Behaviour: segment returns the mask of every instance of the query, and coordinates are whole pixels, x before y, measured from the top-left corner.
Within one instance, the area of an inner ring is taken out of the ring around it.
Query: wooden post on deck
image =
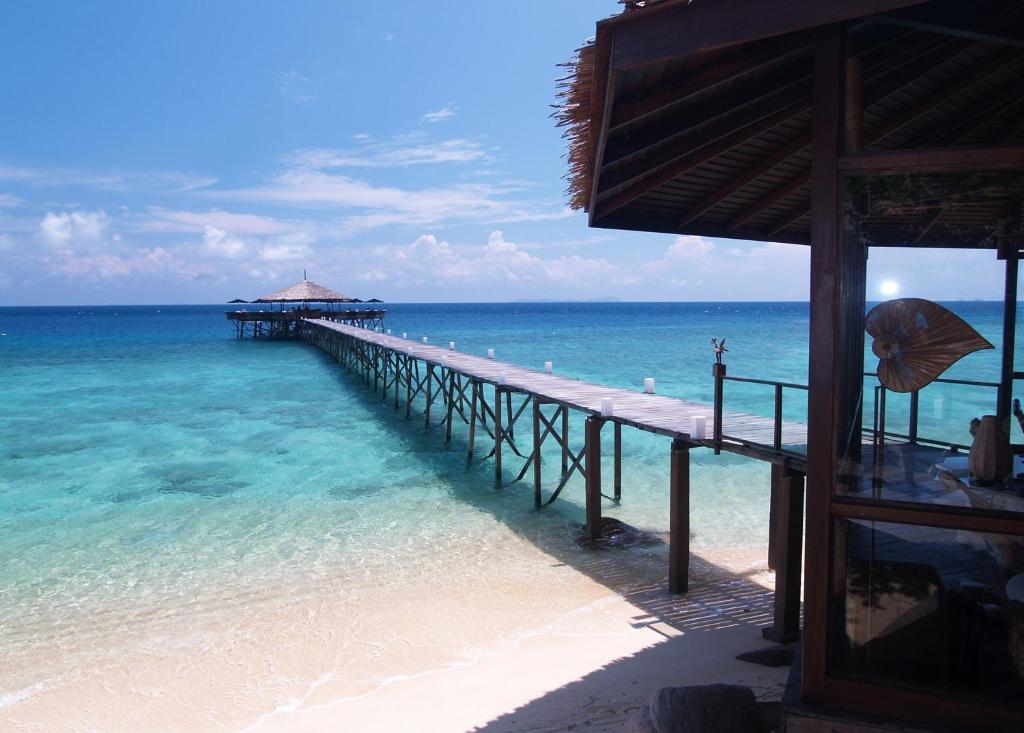
[[[597,416],[588,416],[586,420],[585,433],[585,459],[586,531],[588,540],[595,541],[601,538],[601,433],[605,420]]]
[[[725,363],[715,363],[713,366],[714,388],[713,417],[713,428],[714,450],[715,455],[719,455],[721,451],[721,446],[723,430],[724,377],[725,378],[727,371]]]
[[[674,593],[686,593],[688,588],[689,534],[690,466],[689,454],[690,444],[679,438],[673,440],[671,451],[670,482],[670,535],[669,558],[669,590]]]
[[[772,494],[773,536],[775,573],[774,618],[773,626],[761,630],[764,638],[779,643],[794,642],[799,636],[803,534],[804,474],[783,466],[773,464],[771,480]]]

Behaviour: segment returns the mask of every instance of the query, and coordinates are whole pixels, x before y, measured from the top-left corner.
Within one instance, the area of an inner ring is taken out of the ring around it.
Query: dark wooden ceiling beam
[[[944,147],[959,144],[974,131],[1007,113],[1024,101],[1024,89],[1016,94],[1000,98],[994,98],[986,104],[970,108],[956,120],[944,126],[930,137],[926,138],[920,147]]]
[[[871,133],[869,145],[879,142],[943,103],[983,81],[997,72],[1005,69],[1007,65],[1019,61],[1022,53],[1015,49],[997,55],[992,59],[961,78],[943,84],[936,92],[921,99],[903,111],[882,123],[882,125]]]
[[[914,43],[907,39],[907,34],[903,34],[861,50],[860,54],[868,54],[869,64],[864,68],[865,77],[869,79],[881,77],[928,50],[936,51],[936,55],[928,58],[929,69],[934,61],[947,57],[949,49],[935,50],[947,44],[931,38],[923,38]],[[810,132],[766,160],[738,175],[735,179],[713,192],[689,209],[680,219],[679,228],[683,228],[716,205],[747,185],[776,167],[780,163],[809,145],[811,141]],[[909,79],[918,77],[921,66],[915,65],[914,70],[907,75],[901,76],[898,82],[899,87],[905,86]],[[729,224],[729,231],[739,228],[743,222]]]
[[[676,156],[666,156],[664,164],[652,169],[648,164],[643,167],[642,174],[630,175],[623,183],[600,194],[594,217],[596,219],[624,206],[649,191],[679,176],[792,117],[806,109],[806,100],[801,100],[726,134],[710,129],[708,142],[698,146],[682,146]]]
[[[898,115],[892,118],[866,136],[865,145],[870,146],[880,142],[890,135],[933,109],[1004,68],[1006,63],[1012,58],[1019,58],[1019,52],[1003,53],[959,80],[942,86],[938,91],[922,99]],[[729,222],[728,229],[733,230],[739,228],[762,212],[811,183],[811,171],[807,169],[768,195],[761,198],[745,209]]]
[[[761,69],[779,64],[798,56],[809,54],[810,37],[803,33],[799,40],[788,37],[765,42],[723,61],[717,60],[691,73],[685,74],[677,81],[664,85],[653,93],[642,92],[629,99],[618,102],[611,118],[611,132],[615,133],[690,98],[697,93],[706,91],[716,86]]]
[[[785,3],[772,3],[761,0],[721,0],[717,2],[666,3],[635,12],[622,14],[598,24],[613,27],[615,34],[612,67],[617,70],[641,66],[697,53],[772,37],[920,4],[926,0],[861,0],[855,3],[848,0],[789,0]]]
[[[936,209],[928,221],[914,240],[914,244],[920,244],[921,242],[930,232],[950,208],[951,204],[946,203]]]
[[[867,109],[909,85],[951,58],[971,47],[975,43],[961,39],[944,39],[935,43],[929,50],[895,69],[873,65],[871,69],[874,73],[865,75],[864,84],[864,107]]]
[[[1024,48],[1024,32],[1017,16],[1009,16],[1001,9],[980,13],[977,5],[958,0],[954,2],[931,3],[926,6],[906,9],[880,15],[874,18],[875,22],[906,28],[996,44]]]
[[[936,148],[875,152],[862,152],[841,156],[838,161],[839,172],[847,176],[915,174],[1016,170],[1024,169],[1024,146],[972,146],[956,148]]]
[[[765,233],[767,238],[771,238],[780,232],[789,228],[803,218],[810,215],[812,206],[810,200],[785,214],[766,228]]]
[[[765,210],[776,204],[800,190],[808,186],[811,182],[811,175],[809,170],[799,174],[782,186],[776,189],[769,194],[760,198],[753,204],[742,211],[728,223],[728,230],[734,231]]]
[[[681,230],[690,223],[739,190],[773,169],[778,165],[810,145],[812,133],[808,132],[757,164],[747,169],[691,207],[686,212],[680,219],[678,225]]]
[[[811,99],[810,72],[800,74],[788,66],[770,73],[755,84],[746,84],[732,89],[726,94],[711,95],[681,109],[676,113],[665,115],[625,134],[621,133],[609,137],[605,154],[605,166],[612,168],[631,162],[656,150],[660,153],[664,146],[693,133],[702,127],[712,125],[719,126],[726,117],[741,116],[742,110],[760,109],[771,100],[777,100],[776,107],[784,106],[798,99]]]

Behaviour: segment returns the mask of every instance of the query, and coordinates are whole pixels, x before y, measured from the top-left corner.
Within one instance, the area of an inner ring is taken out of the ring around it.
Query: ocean
[[[465,466],[465,430],[458,425],[452,445],[446,447],[442,428],[425,429],[420,415],[409,421],[353,376],[304,343],[237,341],[221,305],[0,308],[0,537],[0,707],[16,705],[50,686],[65,683],[111,656],[110,638],[174,642],[183,624],[240,622],[242,609],[332,593],[356,609],[364,596],[401,592],[413,576],[424,579],[481,562],[479,547],[493,548],[499,533],[509,533],[555,558],[584,552],[573,541],[583,517],[583,481],[574,478],[557,502],[537,513],[528,482],[495,489],[491,461]],[[481,355],[493,347],[501,360],[539,369],[550,359],[557,373],[603,384],[642,389],[644,377],[655,377],[658,393],[709,403],[713,391],[711,337],[727,338],[729,375],[806,383],[808,306],[802,303],[516,303],[508,304],[387,304],[386,327]],[[697,450],[693,455],[692,523],[695,549],[760,546],[767,536],[769,466],[745,458]],[[668,531],[668,439],[625,428],[622,505],[605,507],[604,513],[656,534]],[[922,393],[921,434],[967,441],[966,424],[972,416],[990,411],[995,391],[971,387],[954,393],[938,384]],[[972,302],[949,305],[998,347],[1001,339],[1001,304]],[[774,397],[770,386],[728,384],[725,407],[771,415]],[[998,378],[998,351],[972,354],[945,375],[985,381]],[[801,420],[806,410],[806,393],[786,391],[786,417]],[[906,419],[903,401],[890,398],[890,430]],[[506,482],[520,466],[506,453]],[[576,418],[571,441],[581,446],[582,422]]]

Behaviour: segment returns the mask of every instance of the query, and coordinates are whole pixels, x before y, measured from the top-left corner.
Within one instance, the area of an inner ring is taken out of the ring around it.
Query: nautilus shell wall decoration
[[[994,347],[959,316],[931,301],[914,298],[902,298],[884,302],[873,308],[866,316],[866,330],[874,339],[871,350],[879,359],[877,371],[879,380],[884,387],[895,392],[905,393],[919,390],[937,378],[954,363],[969,353]]]

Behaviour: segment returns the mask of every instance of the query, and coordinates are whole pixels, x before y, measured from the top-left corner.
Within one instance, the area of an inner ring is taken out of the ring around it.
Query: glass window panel
[[[984,173],[919,176],[876,176],[852,179],[846,185],[844,245],[862,255],[847,255],[843,297],[849,314],[841,321],[842,341],[851,352],[843,356],[843,386],[838,392],[844,429],[839,448],[837,493],[882,501],[903,501],[1024,512],[1024,456],[1024,423],[1015,419],[985,419],[998,414],[1003,355],[1004,291],[1009,271],[996,246],[1020,242],[1018,213],[1024,196],[1024,173]],[[1014,353],[1024,355],[1024,343],[1017,341]],[[968,456],[976,443],[977,460]]]
[[[951,692],[1024,706],[1024,537],[878,522],[837,520],[836,527],[836,553],[834,569],[830,667],[833,674],[870,678],[877,683],[900,685],[931,692]]]

